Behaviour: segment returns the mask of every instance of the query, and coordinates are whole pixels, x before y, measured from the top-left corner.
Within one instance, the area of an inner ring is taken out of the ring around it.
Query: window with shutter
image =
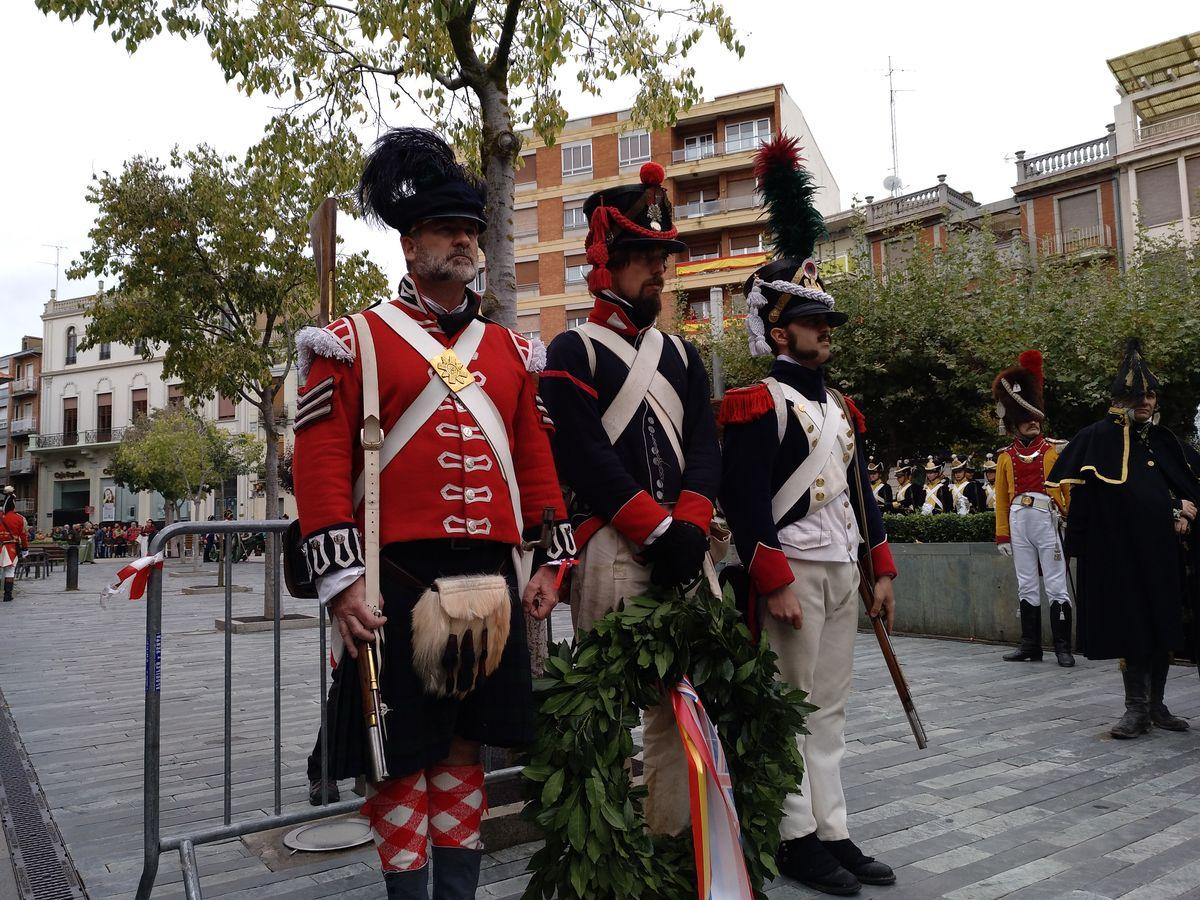
[[[1094,234],[1099,224],[1098,192],[1091,191],[1063,198],[1058,201],[1059,213],[1059,230],[1063,233],[1064,239],[1070,240],[1082,236]]]
[[[536,153],[526,154],[521,156],[521,166],[516,170],[515,177],[515,185],[536,184]]]
[[[516,263],[516,281],[518,290],[535,290],[538,286],[539,277],[538,268],[538,262],[534,260]]]
[[[1200,156],[1194,156],[1185,161],[1187,192],[1191,217],[1200,217]]]
[[[1182,217],[1177,163],[1172,162],[1164,165],[1138,170],[1136,174],[1137,198],[1141,224],[1151,226],[1177,221]]]
[[[536,206],[528,208],[515,210],[513,222],[514,228],[514,238],[537,236],[538,232],[538,211]]]

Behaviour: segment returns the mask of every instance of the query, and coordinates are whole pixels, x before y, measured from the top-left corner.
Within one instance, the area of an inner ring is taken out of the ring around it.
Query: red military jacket
[[[294,490],[309,560],[315,576],[361,564],[362,505],[353,492],[362,470],[362,368],[358,352],[360,337],[351,319],[342,318],[323,329],[307,329],[298,337],[301,376],[305,379],[297,407],[293,468]],[[467,538],[515,544],[523,538],[515,522],[511,495],[495,453],[476,420],[463,404],[449,395],[393,459],[381,458],[380,496],[381,504],[380,545],[426,539]],[[544,349],[499,325],[483,319],[485,329],[477,350],[465,363],[496,408],[507,429],[526,534],[539,532],[545,507],[554,509],[555,543],[541,563],[575,553],[547,435],[554,426],[538,402],[534,372],[544,361]],[[431,365],[373,310],[363,312],[371,330],[379,370],[381,423],[385,436],[431,380]],[[406,277],[394,305],[417,322],[443,346],[453,346],[461,331],[448,338]]]
[[[0,557],[7,559],[1,565],[11,565],[17,558],[20,550],[28,549],[28,540],[27,521],[22,515],[14,510],[3,514],[0,518],[0,548]]]

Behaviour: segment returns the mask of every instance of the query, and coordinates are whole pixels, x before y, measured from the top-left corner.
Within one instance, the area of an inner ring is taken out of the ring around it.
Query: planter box
[[[900,634],[940,637],[1016,645],[1020,631],[1016,577],[1012,559],[1000,555],[992,543],[961,543],[927,544],[902,543],[890,545],[900,574],[896,582],[897,609],[895,631]],[[1050,645],[1049,611],[1043,596],[1043,645]],[[860,627],[869,628],[864,614],[860,619]]]

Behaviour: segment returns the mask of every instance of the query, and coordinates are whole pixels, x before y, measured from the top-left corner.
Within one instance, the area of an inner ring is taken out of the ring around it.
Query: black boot
[[[1125,690],[1125,698],[1126,712],[1110,732],[1113,737],[1119,739],[1132,739],[1149,732],[1151,725],[1149,709],[1149,699],[1150,677],[1149,668],[1143,661],[1127,659],[1122,672]]]
[[[861,882],[843,866],[828,848],[813,833],[802,838],[783,841],[778,852],[777,861],[780,873],[822,893],[840,896],[854,895],[861,891]]]
[[[1041,642],[1041,607],[1033,605],[1020,601],[1021,639],[1016,650],[1003,656],[1004,661],[1042,661],[1043,653]]]
[[[415,870],[399,872],[385,872],[385,882],[388,900],[428,900],[428,889],[429,871],[427,865]]]
[[[433,900],[474,900],[478,885],[483,851],[463,848],[434,846],[432,854],[433,866]]]
[[[12,579],[4,579],[3,602],[13,602],[13,587],[14,583]]]
[[[1072,612],[1070,604],[1064,603],[1052,603],[1050,607],[1051,617],[1051,629],[1053,637],[1053,644],[1058,664],[1063,667],[1074,667],[1075,659],[1071,651],[1072,623]]]
[[[890,885],[896,883],[896,877],[891,867],[863,854],[859,848],[849,839],[837,841],[826,841],[822,842],[825,847],[839,862],[841,866],[857,878],[861,883],[869,885]]]
[[[1169,673],[1170,664],[1168,656],[1164,655],[1153,661],[1150,672],[1150,700],[1149,713],[1152,724],[1165,730],[1181,732],[1189,730],[1190,724],[1186,719],[1173,715],[1165,705],[1164,699],[1166,679]]]

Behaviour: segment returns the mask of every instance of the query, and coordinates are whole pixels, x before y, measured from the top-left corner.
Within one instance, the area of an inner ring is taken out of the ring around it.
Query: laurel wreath
[[[630,730],[639,723],[639,711],[661,701],[661,685],[674,685],[687,674],[719,731],[729,764],[747,866],[756,897],[765,898],[761,885],[777,873],[775,861],[784,797],[798,788],[804,767],[794,739],[814,707],[805,702],[805,694],[777,679],[776,657],[764,638],[755,643],[730,598],[717,598],[703,585],[693,596],[659,593],[627,600],[623,608],[606,616],[572,645],[564,641],[551,648],[543,678],[534,683],[538,709],[538,736],[525,769],[527,803],[523,814],[542,828],[546,843],[530,860],[531,879],[524,897],[569,900],[639,897],[643,900],[685,900],[696,896],[696,872],[690,828],[678,837],[652,836],[645,832],[642,805],[647,789],[633,786],[625,763],[635,752]]]

